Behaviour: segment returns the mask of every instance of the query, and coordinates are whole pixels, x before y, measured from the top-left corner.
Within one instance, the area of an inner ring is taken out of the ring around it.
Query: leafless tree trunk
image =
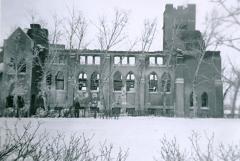
[[[237,32],[240,28],[240,1],[236,0],[235,0],[230,3],[224,0],[211,0],[211,2],[216,3],[219,8],[220,11],[221,9],[221,14],[217,15],[219,16],[214,19],[219,22],[221,28],[221,32],[218,33],[214,36],[217,40],[218,45],[221,45],[226,47],[230,49],[232,49],[238,53],[240,53],[240,46],[239,48],[240,42],[240,34]],[[236,108],[236,102],[238,98],[239,88],[240,88],[239,81],[240,83],[239,69],[238,69],[234,66],[230,60],[231,74],[228,73],[228,75],[223,75],[223,76],[226,81],[228,85],[227,91],[225,91],[229,93],[233,92],[233,96],[231,99],[232,103],[231,104],[232,107],[231,112],[232,117],[234,117]]]
[[[110,97],[107,106],[106,102],[106,97],[104,94],[104,86],[106,82],[110,81],[110,78],[112,74],[112,70],[111,65],[106,65],[107,62],[108,52],[124,40],[125,40],[126,36],[124,33],[128,20],[128,13],[124,11],[119,10],[115,10],[114,15],[114,19],[109,24],[106,20],[106,16],[99,19],[99,24],[97,25],[96,26],[98,30],[98,34],[97,36],[99,45],[101,50],[104,51],[105,55],[103,57],[103,62],[101,62],[100,73],[101,71],[100,91],[101,101],[103,104],[105,110],[108,105],[109,109],[110,107]],[[112,91],[108,91],[109,93],[109,98]],[[107,71],[107,73],[104,71],[109,70],[109,74]]]
[[[144,55],[148,52],[150,51],[153,41],[154,41],[157,27],[157,20],[155,19],[151,21],[152,20],[146,19],[144,21],[144,25],[140,40],[141,46],[141,56],[140,60],[139,60],[137,65],[138,73],[138,78],[137,85],[138,89],[137,94],[138,92],[138,96],[140,99],[141,91],[140,93],[141,80],[143,79],[143,75],[145,68],[145,59]],[[138,101],[138,105],[140,109],[140,101]]]

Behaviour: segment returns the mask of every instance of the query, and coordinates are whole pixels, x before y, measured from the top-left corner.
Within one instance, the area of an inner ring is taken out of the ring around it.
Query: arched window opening
[[[94,72],[91,76],[91,82],[90,89],[93,90],[97,90],[98,92],[99,88],[99,83],[100,75],[98,73]]]
[[[156,73],[151,73],[149,76],[149,92],[156,92],[158,88],[158,81]]]
[[[190,97],[190,107],[193,107],[193,92],[191,92]]]
[[[201,96],[202,107],[208,107],[208,96],[206,92],[204,92]]]
[[[120,72],[116,72],[114,75],[114,81],[113,79],[114,83],[114,91],[121,91],[123,86],[122,77],[122,76]]]
[[[165,73],[164,73],[161,79],[162,89],[163,92],[170,92],[171,90],[171,79],[169,74]]]
[[[79,85],[79,90],[82,91],[86,91],[87,89],[87,74],[85,73],[81,73],[80,72],[78,81]]]
[[[126,81],[126,90],[129,91],[134,91],[135,82],[135,78],[134,74],[130,72],[127,76]]]
[[[59,71],[56,76],[55,78],[56,86],[56,90],[64,90],[64,77],[63,73]]]

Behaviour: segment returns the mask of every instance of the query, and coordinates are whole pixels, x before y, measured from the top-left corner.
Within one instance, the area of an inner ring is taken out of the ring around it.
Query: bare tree
[[[61,39],[63,35],[63,28],[62,30],[63,24],[63,19],[59,18],[57,15],[53,15],[52,17],[53,23],[52,29],[50,33],[50,37],[49,38],[51,43],[54,44],[58,44]]]
[[[106,17],[101,17],[99,20],[99,24],[97,25],[96,26],[98,30],[98,36],[97,34],[98,41],[100,48],[105,54],[102,59],[100,73],[101,71],[100,93],[104,108],[106,109],[107,106],[106,101],[106,97],[104,94],[104,86],[107,81],[110,81],[110,78],[112,74],[112,70],[111,65],[106,65],[107,61],[107,57],[108,52],[116,46],[126,38],[126,35],[124,35],[124,31],[126,27],[128,20],[128,13],[124,11],[119,10],[115,10],[113,19],[110,24],[106,21]],[[109,73],[104,71],[109,70]],[[108,107],[110,107],[110,104],[108,104]]]
[[[140,58],[137,65],[139,81],[137,81],[137,86],[140,87],[141,85],[141,80],[143,79],[143,75],[145,68],[145,54],[150,51],[153,41],[154,41],[157,27],[157,21],[156,19],[152,20],[146,19],[144,21],[144,25],[140,40],[141,46],[141,53]],[[140,99],[141,91],[140,93],[140,88],[138,88],[139,92],[138,90],[139,97]],[[139,108],[140,106],[140,100],[139,102]]]
[[[84,160],[93,161],[100,161],[104,160],[109,161],[125,161],[128,156],[128,151],[125,151],[120,148],[115,154],[115,152],[112,144],[108,145],[105,143],[101,145],[98,151],[96,146],[91,143],[93,137],[87,137],[83,134],[79,136],[77,135],[72,135],[68,137],[63,133],[59,133],[55,136],[50,137],[48,133],[45,131],[41,133],[39,130],[42,124],[38,123],[37,124],[30,122],[23,125],[16,123],[10,126],[6,122],[3,136],[4,142],[0,142],[0,158],[2,161],[9,160],[18,161],[23,160],[46,161],[44,160],[55,161],[80,161]]]
[[[166,161],[184,161],[188,160],[186,154],[182,151],[180,149],[179,145],[177,143],[176,138],[175,138],[171,140],[169,140],[164,136],[161,140],[161,147],[160,152],[161,160]],[[155,158],[156,161],[159,160]]]
[[[226,145],[222,143],[216,144],[215,143],[214,134],[210,135],[206,134],[206,132],[203,136],[202,134],[195,131],[193,131],[191,136],[189,138],[189,142],[190,144],[188,149],[181,149],[177,142],[176,138],[170,139],[165,138],[167,137],[163,137],[161,140],[160,156],[159,158],[155,158],[156,161],[183,161],[187,160],[200,161],[237,161],[240,159],[239,146],[238,144],[234,145],[232,144]]]
[[[217,33],[215,36],[218,45],[224,46],[238,53],[240,52],[240,46],[239,48],[240,42],[240,36],[238,32],[234,32],[239,30],[240,28],[240,20],[239,22],[240,14],[240,1],[236,0],[235,0],[230,3],[224,0],[211,0],[211,2],[215,3],[219,8],[222,12],[214,20],[218,22],[222,32]],[[228,87],[226,91],[226,92],[231,93],[233,93],[233,97],[231,99],[231,113],[232,117],[234,117],[236,108],[236,102],[238,98],[238,94],[240,89],[239,85],[240,79],[239,74],[239,70],[230,60],[230,65],[231,71],[230,69],[230,74],[224,75],[223,76]]]

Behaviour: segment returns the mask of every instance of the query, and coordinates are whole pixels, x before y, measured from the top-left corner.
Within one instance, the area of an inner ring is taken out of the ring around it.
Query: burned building
[[[223,100],[221,74],[221,59],[219,51],[205,51],[202,35],[195,27],[196,15],[196,5],[190,5],[183,7],[174,8],[170,3],[165,7],[163,27],[163,51],[148,52],[130,51],[108,51],[108,52],[97,50],[72,50],[66,49],[64,45],[53,44],[49,44],[47,39],[48,35],[48,31],[37,24],[32,24],[30,29],[25,32],[19,28],[7,39],[4,41],[3,54],[3,63],[4,69],[0,69],[1,75],[1,102],[2,112],[6,108],[14,106],[14,98],[19,102],[23,102],[19,106],[26,106],[29,110],[29,114],[35,114],[37,107],[47,107],[50,109],[64,109],[75,108],[93,110],[118,109],[123,113],[142,113],[146,112],[153,114],[182,117],[187,117],[192,116],[194,111],[193,94],[193,82],[195,83],[197,106],[197,113],[199,117],[223,117]],[[200,65],[198,57],[204,54]],[[195,81],[196,70],[198,70],[198,75]],[[22,66],[18,69],[19,62]],[[16,58],[18,63],[15,63]]]

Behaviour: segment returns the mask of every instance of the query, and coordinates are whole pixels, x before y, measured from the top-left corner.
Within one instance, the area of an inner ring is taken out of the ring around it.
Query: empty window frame
[[[120,56],[115,56],[114,59],[114,64],[116,65],[120,65],[121,64],[121,60]]]
[[[135,57],[133,56],[115,56],[114,59],[114,64],[117,65],[135,65]]]
[[[123,58],[122,56],[122,65],[127,65],[128,63],[128,57],[124,56]]]
[[[127,75],[126,82],[126,90],[129,91],[134,91],[135,83],[135,77],[133,73],[131,72]]]
[[[99,89],[99,81],[100,77],[98,73],[94,72],[91,76],[91,81],[90,88],[91,90],[95,90],[98,91]]]
[[[86,91],[87,89],[87,74],[85,73],[80,73],[79,76],[78,80],[79,88],[80,91]]]
[[[149,64],[150,66],[159,65],[163,65],[163,58],[159,56],[150,56],[149,59]]]
[[[161,57],[157,57],[157,65],[163,65],[163,58]]]
[[[155,65],[156,64],[156,60],[155,59],[157,58],[153,57],[149,57],[149,65]]]
[[[171,78],[169,73],[164,73],[162,76],[161,80],[162,90],[164,92],[170,92],[171,90]]]
[[[87,64],[92,65],[93,63],[93,56],[87,56]]]
[[[94,64],[99,65],[100,65],[100,56],[95,56],[94,59]]]
[[[135,57],[128,57],[129,59],[129,65],[135,65]]]
[[[121,91],[123,86],[122,77],[121,73],[120,72],[116,72],[113,77],[114,91]]]
[[[201,96],[201,101],[202,107],[208,107],[208,95],[205,91]]]
[[[79,59],[80,63],[81,64],[86,64],[86,56],[80,56],[80,61]]]
[[[56,86],[56,90],[64,90],[64,77],[63,73],[59,71],[55,77]]]
[[[149,76],[149,92],[156,92],[158,88],[158,81],[156,73],[151,73]]]

